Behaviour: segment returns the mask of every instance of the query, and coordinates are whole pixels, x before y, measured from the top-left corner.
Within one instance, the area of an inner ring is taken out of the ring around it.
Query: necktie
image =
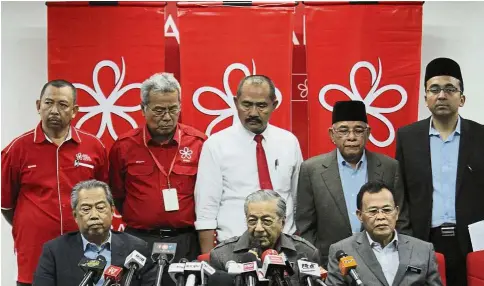
[[[262,189],[274,190],[271,181],[266,157],[264,149],[262,145],[262,139],[265,138],[261,135],[259,134],[254,137],[254,141],[258,142],[257,143],[256,148],[256,154],[258,171],[260,187]]]

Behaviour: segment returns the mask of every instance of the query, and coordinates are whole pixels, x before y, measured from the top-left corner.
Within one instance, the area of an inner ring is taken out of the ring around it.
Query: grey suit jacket
[[[399,265],[392,285],[388,284],[381,267],[370,245],[365,230],[330,246],[329,254],[328,275],[326,282],[330,286],[352,285],[349,277],[344,277],[341,275],[335,255],[338,250],[342,250],[348,255],[353,257],[357,264],[357,271],[364,285],[379,286],[379,285],[390,286],[413,286],[422,285],[439,286],[443,285],[438,270],[434,249],[432,244],[409,236],[398,234],[398,243]],[[408,266],[421,269],[420,273],[409,271]]]
[[[318,248],[320,252],[322,265],[326,267],[329,247],[332,244],[352,235],[351,227],[339,172],[336,151],[313,157],[302,163],[298,182],[296,212],[296,225],[300,235]],[[368,181],[381,181],[395,190],[395,200],[400,210],[400,214],[396,227],[399,232],[411,235],[407,207],[405,203],[403,186],[400,174],[399,165],[397,161],[385,155],[366,150]]]
[[[42,253],[34,277],[33,286],[51,286],[78,285],[83,278],[84,273],[78,266],[79,262],[84,255],[82,240],[79,232],[71,232],[58,237],[44,244]],[[133,278],[131,285],[151,286],[155,283],[156,273],[156,269],[151,261],[146,242],[129,234],[115,231],[111,231],[112,236],[111,241],[111,265],[123,267],[126,258],[133,250],[137,250],[147,258],[145,266],[139,270]],[[126,279],[126,268],[123,275]]]

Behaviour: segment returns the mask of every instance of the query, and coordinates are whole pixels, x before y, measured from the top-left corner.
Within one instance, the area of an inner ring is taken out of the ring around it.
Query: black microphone
[[[348,256],[343,250],[338,250],[335,254],[336,259],[339,261],[339,268],[343,276],[348,275],[350,276],[357,286],[362,286],[364,285],[356,271],[356,268],[357,264],[355,260],[352,256]]]
[[[234,275],[234,280],[235,286],[243,286],[243,279],[241,274],[242,272],[242,264],[236,262],[232,260],[226,262],[225,267],[227,272]]]
[[[245,282],[245,285],[251,286],[255,286],[257,284],[258,278],[257,272],[258,270],[258,262],[257,264],[258,259],[256,255],[252,252],[248,252],[244,254],[243,254],[239,260],[240,263],[242,263],[242,276]]]
[[[287,282],[284,278],[284,271],[286,270],[286,266],[285,257],[279,255],[276,251],[272,249],[268,249],[262,254],[263,266],[263,272],[265,278],[269,279],[269,286],[274,280],[277,286],[288,286]]]
[[[230,286],[234,284],[234,275],[232,275],[223,271],[216,270],[215,273],[208,277],[207,286]]]
[[[146,257],[142,255],[142,254],[135,250],[133,250],[133,252],[126,258],[124,266],[129,270],[128,274],[127,274],[125,282],[125,286],[129,286],[131,282],[133,276],[136,271],[144,266],[146,262]]]
[[[180,259],[179,263],[174,263],[170,264],[168,271],[169,274],[172,279],[176,284],[176,286],[185,286],[185,278],[184,274],[185,264],[189,261],[185,258],[181,258],[183,259]]]
[[[186,277],[186,286],[194,286],[199,284],[201,280],[201,276],[202,266],[201,262],[195,261],[191,262],[187,262],[185,265],[184,274]]]
[[[95,259],[90,259],[86,257],[82,258],[78,265],[85,273],[83,279],[78,286],[85,286],[91,284],[89,283],[95,284],[99,281],[101,277],[107,262],[104,256],[100,255]]]
[[[174,258],[176,251],[176,243],[155,242],[153,245],[152,253],[151,257],[154,263],[158,263],[158,267],[156,279],[155,286],[161,286],[161,283],[164,269],[168,264]]]

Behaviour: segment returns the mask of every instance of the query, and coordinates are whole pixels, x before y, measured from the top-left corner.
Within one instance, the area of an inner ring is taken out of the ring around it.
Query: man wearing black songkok
[[[466,256],[472,249],[467,225],[484,219],[484,147],[484,126],[473,121],[462,118],[458,112],[465,102],[463,77],[459,65],[450,58],[438,58],[431,61],[426,68],[424,87],[426,104],[432,115],[428,118],[401,128],[397,133],[397,143],[396,158],[400,162],[414,237],[434,243],[435,251],[445,254],[447,285],[466,286]]]
[[[328,131],[331,138],[336,147],[333,151],[313,157],[302,163],[298,183],[296,213],[296,225],[301,235],[319,249],[323,266],[327,266],[329,246],[362,230],[361,223],[356,215],[357,205],[357,195],[362,185],[369,181],[381,181],[395,190],[395,201],[398,208],[394,211],[399,212],[399,218],[397,222],[397,231],[407,234],[411,231],[408,221],[408,212],[405,204],[403,186],[397,161],[382,154],[371,152],[365,149],[370,133],[365,106],[362,101],[340,101],[335,104],[332,116],[332,124]]]

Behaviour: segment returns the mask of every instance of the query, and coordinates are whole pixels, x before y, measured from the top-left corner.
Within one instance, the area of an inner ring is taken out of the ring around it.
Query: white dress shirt
[[[256,143],[254,139],[255,134],[247,130],[240,124],[236,124],[230,127],[210,136],[203,146],[199,161],[197,179],[195,187],[195,201],[196,217],[195,226],[197,230],[216,229],[218,234],[218,240],[222,241],[229,238],[242,235],[247,229],[245,218],[244,205],[245,200],[248,195],[260,189],[256,153]],[[300,166],[302,162],[302,155],[299,143],[296,137],[288,131],[268,124],[267,128],[262,134],[264,138],[262,143],[266,156],[273,189],[285,199],[287,209],[286,222],[283,232],[293,234],[296,230],[294,218],[297,184]]]
[[[366,232],[370,245],[381,267],[388,285],[392,285],[399,266],[398,241],[398,235],[395,229],[393,240],[383,248],[382,248],[380,243],[373,241],[367,231]]]

